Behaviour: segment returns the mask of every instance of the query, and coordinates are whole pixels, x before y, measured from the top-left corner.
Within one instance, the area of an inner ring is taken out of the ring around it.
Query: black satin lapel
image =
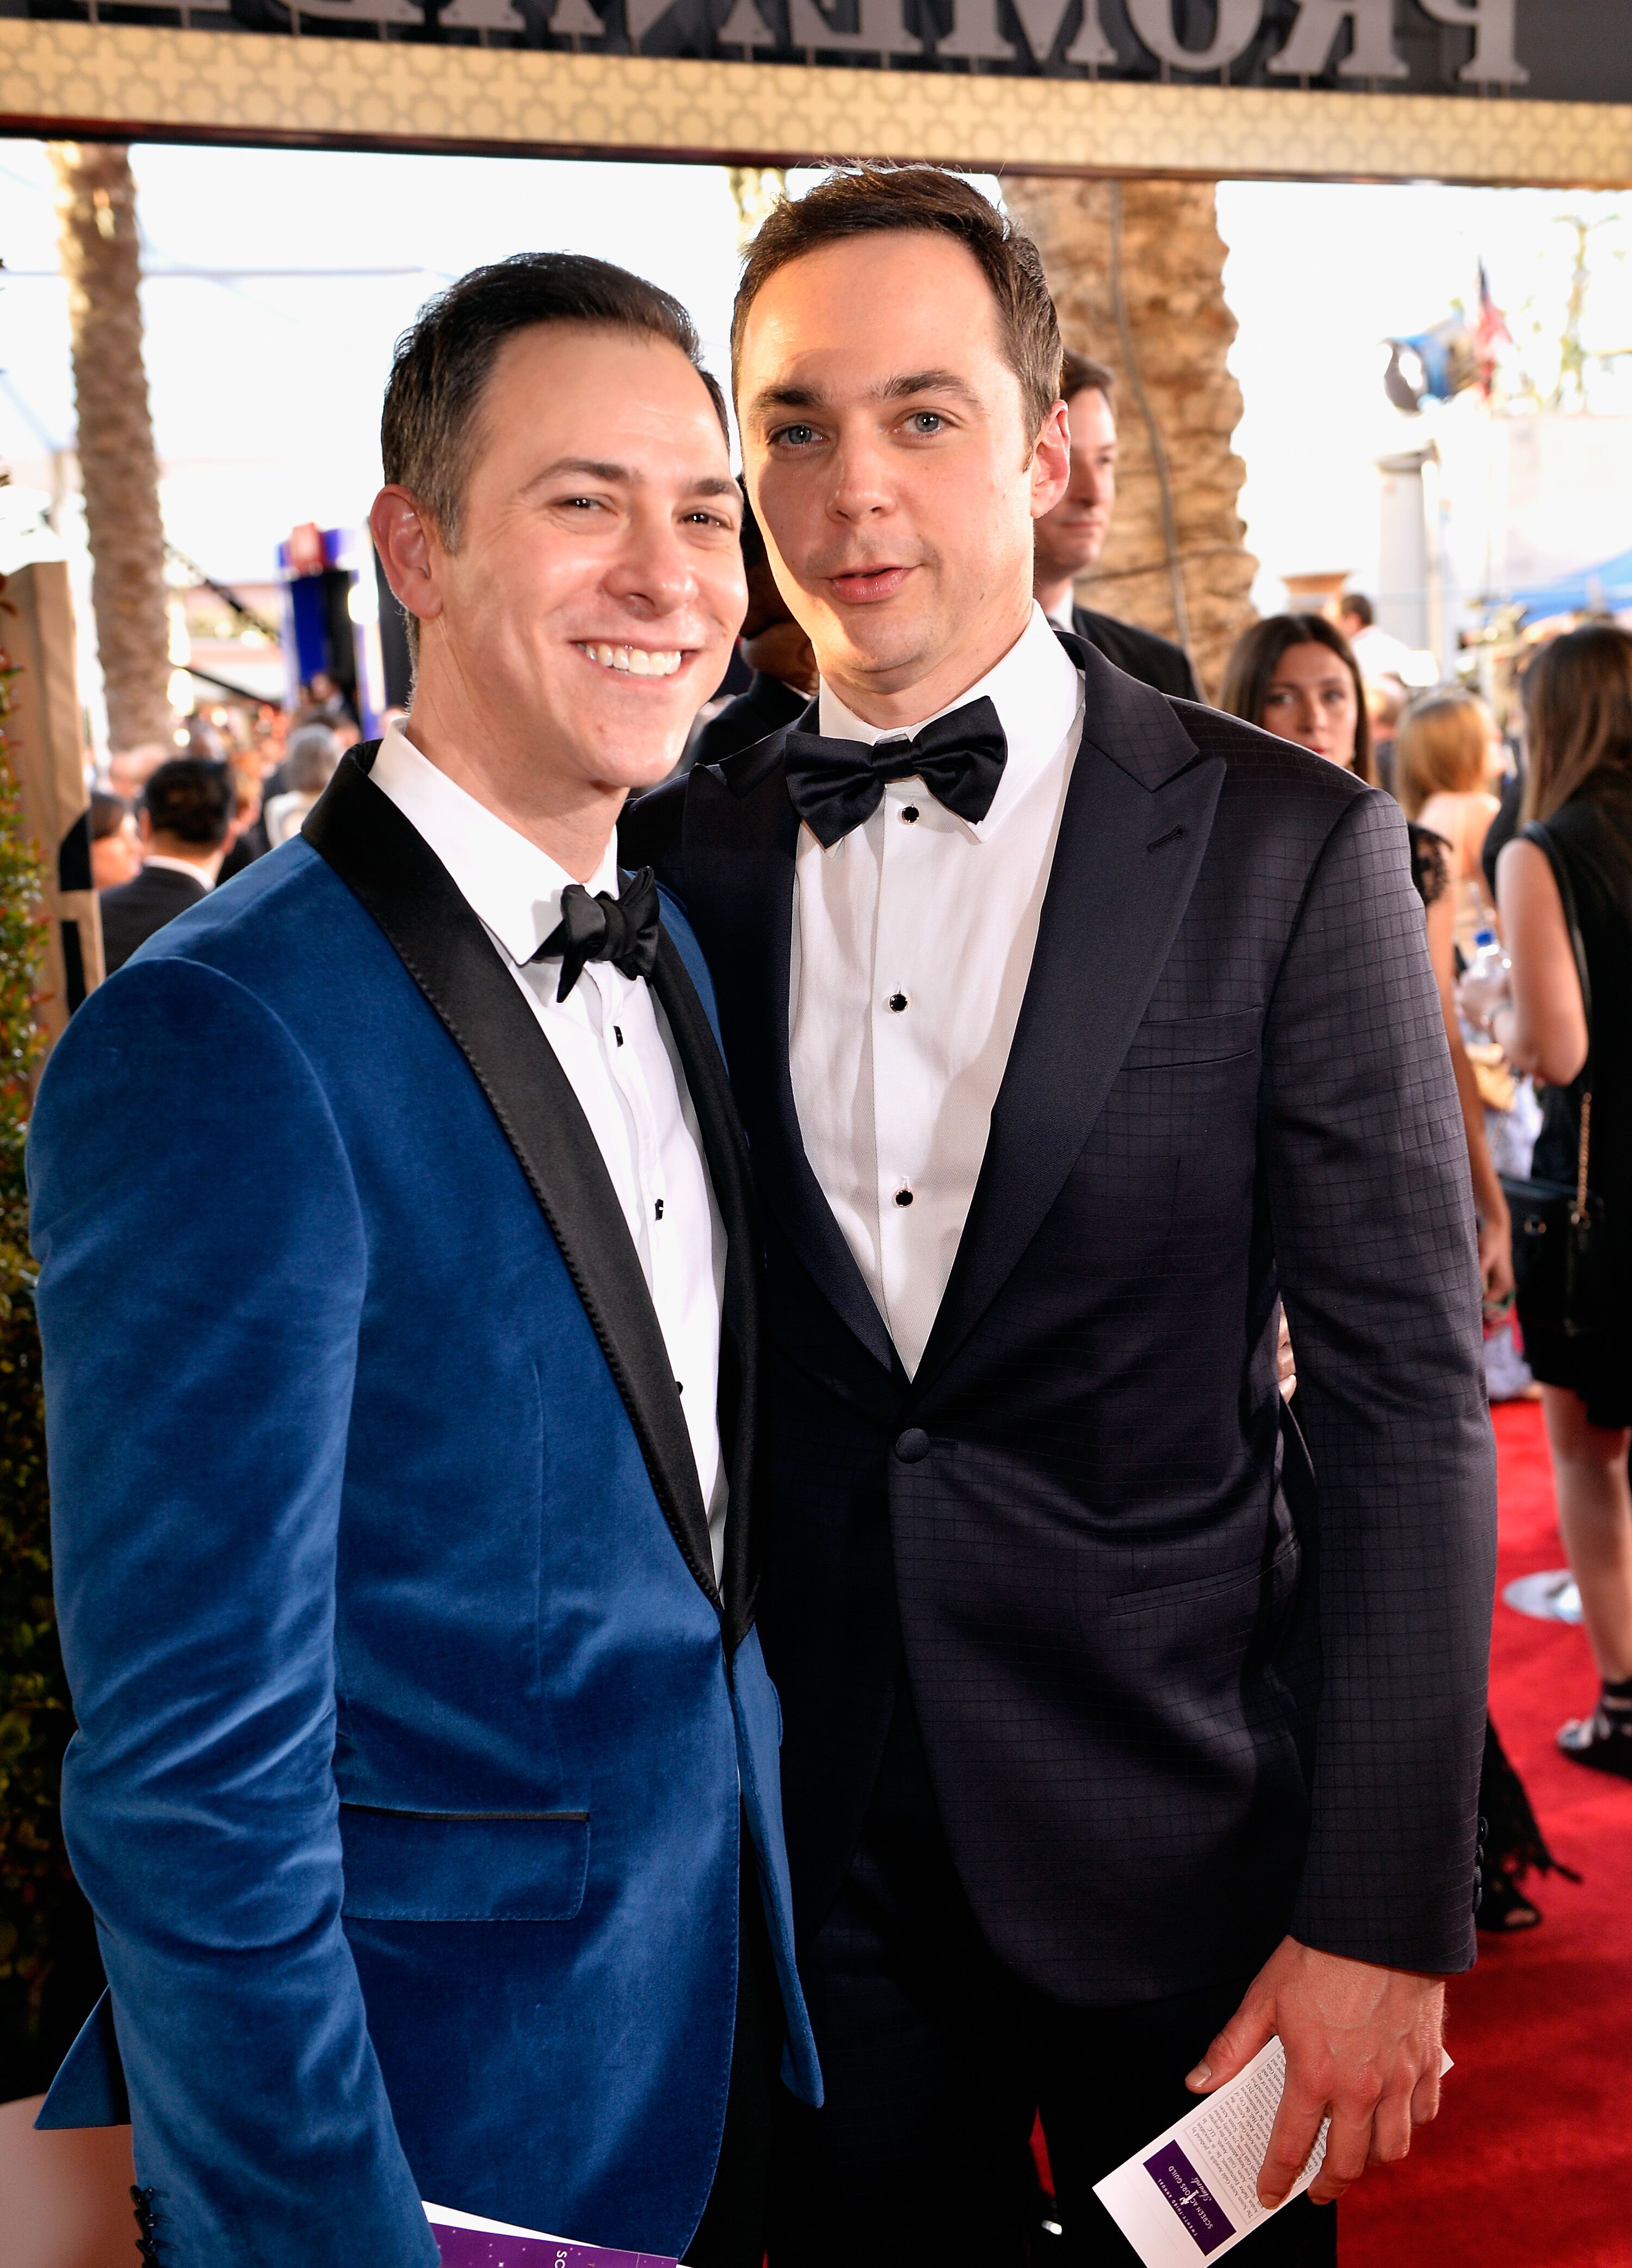
[[[760,1328],[759,1232],[755,1219],[747,1150],[722,1060],[704,1009],[676,947],[665,932],[661,937],[652,983],[672,1032],[697,1117],[709,1173],[727,1238],[720,1359],[719,1422],[728,1481],[722,1584],[727,1653],[733,1653],[753,1621],[759,1572],[756,1421],[759,1388],[757,1355]]]
[[[1042,912],[1033,962],[965,1230],[937,1319],[914,1381],[915,1401],[927,1395],[1037,1234],[1102,1108],[1168,957],[1200,870],[1225,771],[1222,759],[1201,760],[1153,793],[1085,736],[1074,769]]]
[[[682,856],[688,908],[704,945],[716,987],[732,1083],[748,1133],[756,1182],[822,1293],[863,1346],[888,1371],[896,1360],[888,1331],[808,1160],[798,1122],[789,1066],[788,1001],[797,825],[779,764],[762,769],[753,785],[739,795],[713,770],[693,772],[687,794]]]
[[[692,1574],[712,1602],[720,1603],[696,1464],[664,1340],[618,1199],[572,1088],[516,983],[458,887],[415,828],[369,779],[364,765],[348,755],[303,826],[302,833],[373,917],[470,1065],[545,1215],[608,1362],[637,1436],[661,1507]]]

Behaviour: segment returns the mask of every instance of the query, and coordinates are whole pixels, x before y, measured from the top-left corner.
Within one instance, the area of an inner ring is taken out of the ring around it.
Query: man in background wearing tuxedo
[[[46,1071],[30,1141],[61,1631],[78,1725],[64,1765],[63,1816],[73,1867],[95,1912],[111,1992],[57,2073],[41,2124],[132,2123],[145,2255],[172,2268],[436,2268],[423,2199],[522,2227],[720,2268],[760,2268],[776,2072],[820,2099],[796,1976],[777,1780],[778,1712],[757,1638],[759,1241],[700,954],[648,874],[619,876],[611,837],[626,792],[665,777],[742,618],[743,591],[724,406],[678,303],[604,261],[539,254],[473,272],[431,303],[399,345],[386,400],[373,541],[417,636],[412,717],[343,762],[299,836],[174,923],[78,1012]]]
[[[657,859],[704,944],[768,1222],[773,1554],[762,1627],[785,1709],[784,1786],[802,1962],[828,2091],[821,2115],[786,2101],[772,2264],[1026,2259],[1025,2140],[1040,2104],[1072,2260],[1131,2260],[1091,2184],[1281,2035],[1289,2073],[1260,2185],[1284,2198],[1330,2113],[1320,2203],[1407,2146],[1438,2104],[1444,1976],[1471,1962],[1478,1778],[1494,1555],[1494,1458],[1481,1376],[1478,1271],[1458,1106],[1398,807],[1337,769],[1237,721],[1152,691],[1050,625],[1032,599],[1032,531],[1069,482],[1058,329],[1037,253],[969,184],[927,168],[844,171],[769,218],[747,259],[733,333],[747,481],[779,582],[819,659],[817,718],[660,790],[626,816],[625,854]],[[1244,2260],[1331,2260],[1335,2218],[1301,2200],[1245,2239]],[[1313,1472],[1276,1391],[1275,1325],[1286,1301]]]
[[[236,790],[229,767],[222,762],[182,756],[162,762],[148,778],[138,809],[137,822],[143,854],[141,870],[129,880],[101,892],[100,902],[107,973],[111,976],[150,938],[184,911],[201,902],[215,886],[233,831]]]
[[[1094,646],[1119,669],[1164,693],[1193,701],[1201,697],[1185,650],[1162,637],[1074,603],[1074,580],[1096,563],[1104,548],[1116,501],[1117,429],[1111,403],[1112,375],[1104,365],[1070,350],[1064,351],[1059,392],[1067,404],[1070,433],[1070,478],[1063,497],[1035,526],[1034,591],[1038,602],[1053,623]]]

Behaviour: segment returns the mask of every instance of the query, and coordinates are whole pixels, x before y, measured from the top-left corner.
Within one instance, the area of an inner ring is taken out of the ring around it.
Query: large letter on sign
[[[1520,85],[1528,81],[1529,72],[1517,59],[1514,51],[1515,0],[1420,0],[1425,12],[1440,23],[1473,31],[1475,43],[1472,57],[1458,72],[1458,80],[1465,83]]]
[[[1313,77],[1326,70],[1333,44],[1347,20],[1353,27],[1351,51],[1336,68],[1339,77],[1394,78],[1409,77],[1409,66],[1393,48],[1392,0],[1301,0],[1300,10],[1285,45],[1266,64],[1270,72]]]
[[[789,44],[796,48],[869,52],[883,57],[892,55],[923,56],[923,42],[905,31],[904,14],[905,0],[858,0],[856,31],[837,31],[813,0],[789,0]]]
[[[1261,0],[1218,0],[1215,38],[1206,48],[1192,49],[1180,43],[1173,24],[1173,0],[1126,0],[1127,16],[1136,36],[1153,55],[1172,66],[1194,73],[1222,70],[1244,54],[1258,30],[1261,16]]]

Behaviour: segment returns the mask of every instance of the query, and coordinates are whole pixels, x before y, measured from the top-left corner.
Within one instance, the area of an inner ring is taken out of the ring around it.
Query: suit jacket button
[[[905,1429],[895,1443],[895,1454],[903,1462],[914,1463],[921,1461],[927,1455],[930,1447],[930,1440],[927,1432],[918,1427]]]

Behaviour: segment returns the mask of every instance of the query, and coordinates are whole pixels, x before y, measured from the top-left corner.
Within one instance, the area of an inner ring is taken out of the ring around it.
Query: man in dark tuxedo
[[[215,886],[231,833],[236,798],[231,770],[223,762],[181,756],[158,766],[146,783],[137,818],[144,853],[142,868],[131,880],[101,892],[100,901],[107,974],[113,975],[146,939],[206,895]]]
[[[760,2268],[776,2073],[820,2099],[796,1971],[778,1785],[778,1711],[757,1637],[759,1242],[701,954],[649,874],[619,875],[612,833],[626,791],[665,777],[738,627],[743,594],[724,407],[682,307],[603,261],[541,254],[474,272],[429,305],[399,345],[386,401],[373,541],[418,637],[412,717],[343,763],[300,834],[156,938],[78,1012],[47,1069],[30,1138],[60,1621],[78,1726],[63,1771],[63,1816],[75,1872],[94,1909],[110,1989],[55,2077],[42,2124],[132,2124],[144,2257],[184,2268],[436,2268],[423,2203],[708,2268]]]
[[[649,797],[625,817],[624,854],[654,858],[686,905],[710,963],[768,1223],[773,1551],[763,1627],[785,1710],[784,1786],[803,1966],[828,2090],[821,2117],[786,2103],[772,2263],[1026,2258],[1025,2139],[1040,2105],[1072,2260],[1131,2260],[1091,2184],[1280,2035],[1289,2074],[1259,2184],[1285,2198],[1329,2113],[1331,2143],[1312,2197],[1327,2202],[1436,2111],[1444,1976],[1469,1965],[1495,1513],[1473,1222],[1457,1100],[1399,809],[1339,770],[1233,719],[1151,690],[1049,624],[1031,598],[1032,530],[1069,482],[1058,330],[1037,253],[967,182],[916,169],[842,171],[766,221],[746,264],[733,335],[746,476],[779,581],[818,654],[817,718]],[[1334,2218],[1301,2199],[1246,2238],[1244,2257],[1301,2264],[1333,2257]],[[1297,1348],[1303,1442],[1276,1391],[1280,1303]]]
[[[1115,506],[1118,436],[1111,401],[1113,376],[1105,366],[1068,349],[1063,352],[1060,387],[1067,409],[1070,437],[1070,478],[1063,497],[1035,526],[1034,592],[1038,603],[1052,622],[1094,646],[1119,669],[1161,691],[1189,701],[1201,698],[1190,661],[1183,648],[1148,630],[1078,605],[1074,600],[1074,579],[1097,562],[1104,547]]]

